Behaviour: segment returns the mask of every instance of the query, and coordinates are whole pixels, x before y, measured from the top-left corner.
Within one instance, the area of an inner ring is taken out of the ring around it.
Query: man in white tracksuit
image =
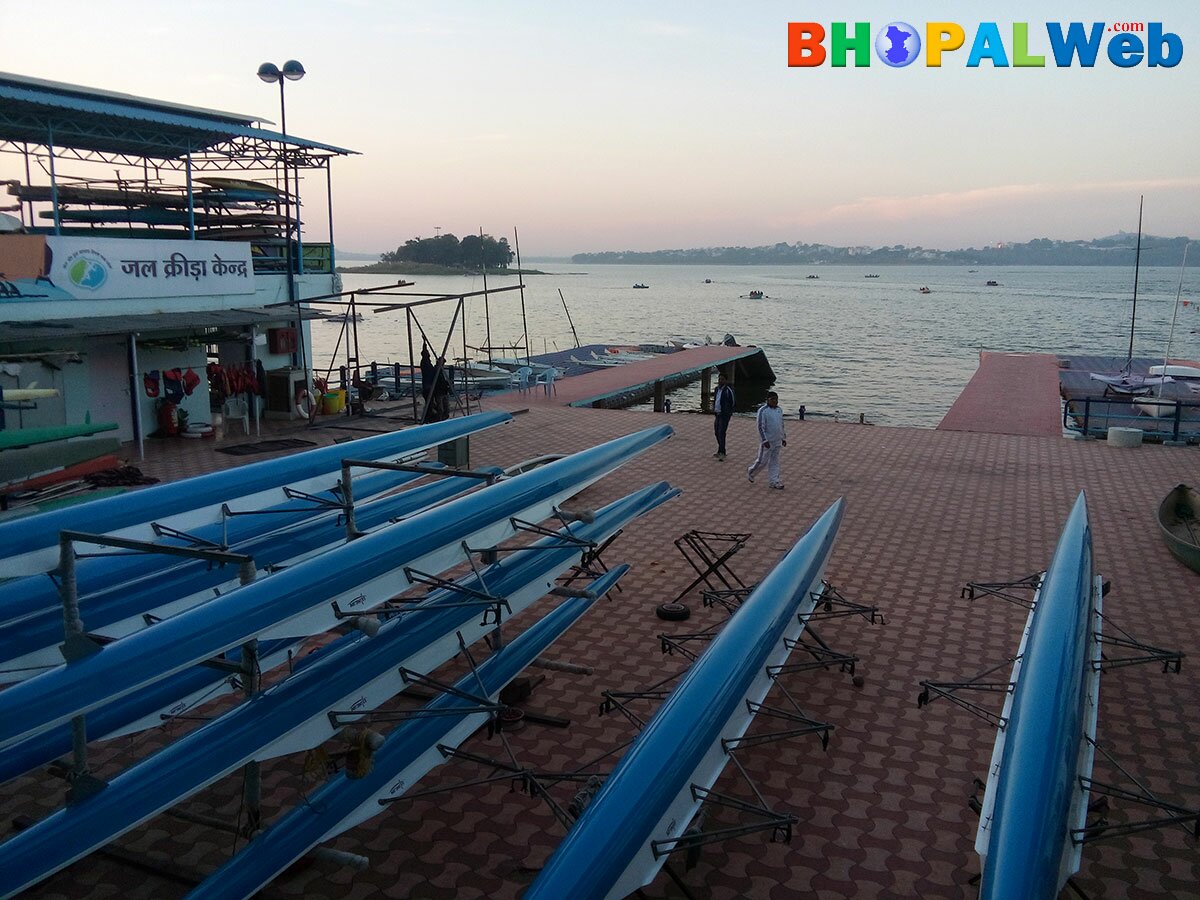
[[[774,392],[768,392],[766,404],[758,409],[757,424],[760,443],[757,458],[747,471],[748,479],[753,484],[755,475],[765,464],[768,472],[769,486],[774,489],[783,489],[780,472],[780,450],[787,445],[784,425],[783,412],[778,406],[778,395]]]

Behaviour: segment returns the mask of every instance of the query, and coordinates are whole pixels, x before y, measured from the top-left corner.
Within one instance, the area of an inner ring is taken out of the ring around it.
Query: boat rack
[[[776,730],[722,740],[721,745],[753,797],[747,800],[692,784],[692,799],[703,803],[690,828],[677,838],[650,842],[655,859],[678,853],[685,853],[687,870],[698,864],[701,847],[759,832],[769,832],[771,842],[790,842],[798,816],[773,809],[739,757],[739,751],[812,734],[818,735],[825,751],[835,725],[811,718],[782,681],[780,675],[836,666],[852,675],[857,657],[834,650],[811,628],[811,621],[858,615],[873,623],[885,623],[879,609],[850,601],[825,580],[821,592],[811,594],[814,611],[799,616],[806,625],[799,640],[784,639],[789,652],[801,648],[811,658],[799,662],[765,667],[768,676],[783,697],[778,705],[747,701],[747,707],[752,717],[765,717],[777,723]],[[701,557],[713,564],[679,596],[685,594],[708,575],[719,577],[718,567],[741,586],[741,580],[728,569],[727,561],[751,536],[690,532],[675,543],[690,561],[685,546],[707,556]],[[671,692],[669,685],[687,672],[687,668],[642,689],[626,691],[605,690],[600,707],[601,715],[616,711],[640,730],[648,721],[631,705],[638,700],[660,704]],[[709,643],[728,619],[697,632],[658,635],[662,652],[695,661],[702,651],[693,645]],[[753,586],[704,591],[705,606],[721,605],[732,617]],[[705,828],[706,813],[713,806],[738,812],[751,821],[720,828]],[[678,874],[668,863],[663,869],[687,897],[693,896]],[[730,544],[725,553],[711,554],[712,543],[723,540]],[[570,810],[576,818],[586,806],[578,795]]]
[[[1084,794],[1098,794],[1100,798],[1089,803],[1088,816],[1097,816],[1087,826],[1070,830],[1071,841],[1078,845],[1105,838],[1122,836],[1176,824],[1190,824],[1191,837],[1200,839],[1200,810],[1192,810],[1161,800],[1131,774],[1096,740],[1084,733],[1083,739],[1116,769],[1130,787],[1106,783],[1089,776],[1077,775]],[[1016,687],[1009,678],[995,680],[989,677],[1000,670],[1010,670],[1020,657],[1014,656],[1003,659],[974,676],[954,681],[921,680],[917,704],[921,708],[939,698],[945,699],[981,718],[993,727],[1003,731],[1009,722],[1006,717],[960,695],[964,691],[1010,694]],[[1100,672],[1146,663],[1160,663],[1164,673],[1181,671],[1183,652],[1155,647],[1139,641],[1097,609],[1096,619],[1120,633],[1120,637],[1106,635],[1097,627],[1091,636],[1101,650],[1089,664],[1093,671]],[[979,596],[997,599],[1031,611],[1035,599],[1017,592],[1039,591],[1045,572],[1002,582],[968,582],[959,595],[972,600]],[[1114,825],[1104,816],[1109,810],[1109,797],[1157,810],[1165,815],[1138,822]],[[973,780],[975,790],[966,803],[978,816],[983,808],[977,793],[987,786],[978,777]],[[1080,897],[1088,897],[1071,877],[1066,884]],[[1102,597],[1107,595],[1112,585],[1105,580],[1100,588]],[[1127,652],[1121,656],[1110,656],[1105,649]],[[982,874],[973,874],[970,884],[978,884]]]
[[[697,577],[675,596],[673,602],[677,603],[702,583],[711,591],[744,591],[748,593],[750,589],[732,570],[728,564],[729,560],[744,548],[751,537],[752,533],[730,533],[690,530],[674,541],[675,546],[697,573]],[[713,578],[720,584],[713,584]]]
[[[89,555],[77,553],[76,544],[85,543],[128,551],[163,554],[204,560],[219,564],[236,563],[239,567],[239,579],[243,585],[256,580],[256,568],[252,557],[213,548],[210,542],[204,541],[205,546],[184,547],[87,532],[64,530],[60,532],[59,592],[63,602],[64,640],[61,651],[66,661],[82,659],[97,653],[105,640],[86,633],[80,613],[76,574],[76,560]],[[92,774],[88,757],[86,716],[81,714],[71,720],[72,742],[72,763],[67,778],[70,785],[67,796],[68,805],[75,804],[104,789],[108,783]],[[257,640],[243,645],[242,663],[237,669],[243,677],[243,685],[247,698],[258,690]],[[259,813],[257,793],[248,807],[252,817]],[[248,767],[247,784],[259,785],[256,768],[251,775]],[[213,660],[218,664],[225,660]]]

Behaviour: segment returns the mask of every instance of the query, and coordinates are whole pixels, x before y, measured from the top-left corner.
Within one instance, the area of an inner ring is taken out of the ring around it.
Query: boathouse
[[[11,177],[0,188],[0,384],[0,389],[57,388],[58,396],[7,410],[7,428],[42,428],[91,422],[115,423],[119,440],[137,443],[159,428],[165,400],[188,414],[184,420],[202,428],[227,395],[235,398],[235,409],[281,417],[295,416],[296,397],[307,388],[312,355],[305,300],[339,290],[333,243],[331,161],[353,151],[262,127],[265,120],[0,72],[0,152],[9,156],[1,172]],[[307,240],[300,213],[306,188],[331,207],[327,222],[316,223],[325,240]]]

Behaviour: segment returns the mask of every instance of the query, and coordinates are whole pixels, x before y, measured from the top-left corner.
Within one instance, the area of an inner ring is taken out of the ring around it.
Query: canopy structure
[[[277,306],[170,312],[161,311],[139,315],[110,316],[18,322],[0,321],[0,339],[12,346],[28,343],[40,346],[49,342],[107,335],[146,334],[171,332],[211,338],[214,334],[256,326],[265,326],[296,315],[294,306],[285,310]],[[322,313],[305,307],[299,313],[304,320],[323,318]]]
[[[76,159],[130,164],[148,158],[168,168],[181,169],[190,155],[191,169],[210,170],[260,168],[272,163],[284,147],[291,167],[322,167],[329,157],[349,155],[354,151],[257,127],[263,120],[240,114],[212,110],[0,72],[0,151],[27,153],[41,149]]]

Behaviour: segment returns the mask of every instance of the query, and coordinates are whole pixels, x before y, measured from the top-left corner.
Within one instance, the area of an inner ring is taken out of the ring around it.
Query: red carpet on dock
[[[977,371],[939,425],[937,430],[1033,436],[1061,436],[1062,430],[1058,367],[1058,358],[1052,354],[1011,353],[982,351]]]

